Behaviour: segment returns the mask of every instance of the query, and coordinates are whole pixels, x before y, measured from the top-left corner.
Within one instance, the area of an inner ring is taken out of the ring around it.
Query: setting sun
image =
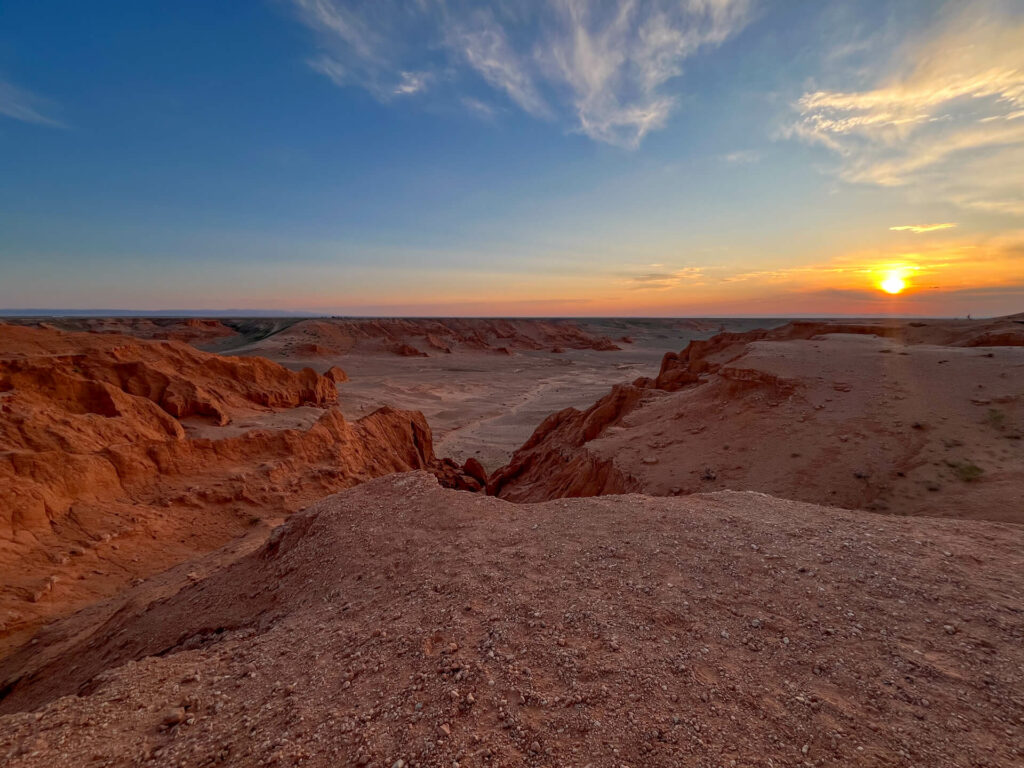
[[[882,290],[890,294],[897,294],[903,291],[906,286],[905,280],[897,274],[890,274],[881,282],[880,286]]]

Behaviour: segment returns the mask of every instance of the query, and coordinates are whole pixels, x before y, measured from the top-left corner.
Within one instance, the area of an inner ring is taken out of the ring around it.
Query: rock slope
[[[381,409],[357,421],[348,423],[335,406],[340,369],[329,379],[309,369],[297,372],[260,358],[232,358],[206,354],[182,343],[145,341],[117,335],[75,333],[0,325],[0,526],[0,655],[41,621],[121,589],[131,581],[220,546],[227,541],[338,490],[389,472],[432,468],[452,484],[479,488],[479,480],[464,476],[458,467],[435,460],[428,426],[420,413]],[[275,420],[299,411],[303,417],[296,428],[281,428]],[[233,418],[252,426],[235,428]]]
[[[721,334],[666,355],[658,376],[621,385],[585,412],[570,408],[548,417],[505,467],[491,475],[488,492],[516,501],[639,491],[663,496],[719,489],[754,490],[809,502],[901,514],[971,517],[1024,522],[1024,338],[1015,330],[1024,326],[1012,318],[985,322],[836,323],[797,322],[772,330]]]
[[[680,765],[1011,766],[1024,762],[1024,599],[1020,582],[1024,529],[1006,524],[889,517],[783,501],[760,494],[723,492],[675,499],[624,495],[523,505],[442,489],[428,473],[414,473],[378,479],[323,501],[290,519],[263,547],[173,593],[151,598],[140,584],[138,598],[89,624],[80,617],[57,623],[0,668],[6,686],[0,721],[0,759],[13,768],[150,765],[444,766],[676,766]]]
[[[516,351],[570,349],[618,350],[618,346],[608,337],[589,333],[572,320],[500,319],[470,318],[440,319],[388,318],[370,319],[331,318],[300,321],[243,349],[276,359],[313,359],[357,353],[388,353],[411,357],[466,352],[484,352],[510,354]]]
[[[3,322],[30,327],[78,332],[122,334],[149,340],[175,340],[199,346],[207,345],[236,336],[239,332],[225,324],[222,320],[210,318],[158,317],[135,317],[69,316],[47,317],[6,317]]]

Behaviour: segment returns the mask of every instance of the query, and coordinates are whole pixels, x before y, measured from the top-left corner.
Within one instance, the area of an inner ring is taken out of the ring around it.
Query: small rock
[[[185,709],[181,707],[174,707],[165,711],[162,717],[162,723],[164,726],[171,727],[179,724],[185,721],[186,717]]]

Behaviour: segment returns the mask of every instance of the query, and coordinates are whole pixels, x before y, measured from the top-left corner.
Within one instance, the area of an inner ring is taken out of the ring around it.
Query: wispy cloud
[[[493,19],[484,14],[480,14],[474,26],[460,29],[447,37],[448,44],[462,55],[471,67],[492,87],[503,92],[516,104],[526,112],[537,117],[550,117],[552,113],[525,64],[515,52],[504,31]]]
[[[840,156],[840,175],[845,181],[908,188],[920,196],[935,197],[962,207],[1024,215],[1024,118],[1024,19],[1001,16],[990,3],[974,4],[944,26],[928,31],[901,52],[899,59],[880,75],[877,87],[864,90],[816,90],[805,93],[795,105],[800,115],[792,133],[832,149]]]
[[[393,92],[396,95],[411,95],[423,91],[427,86],[431,78],[431,74],[426,72],[416,72],[404,71],[400,73],[401,78]]]
[[[666,270],[659,264],[648,265],[649,271],[624,273],[623,275],[629,288],[635,290],[666,290],[687,283],[695,285],[703,284],[701,281],[704,275],[704,267],[685,267],[673,270]]]
[[[469,97],[462,97],[461,102],[467,110],[481,118],[488,120],[492,119],[496,116],[497,112],[494,106],[475,98]]]
[[[0,79],[0,115],[23,122],[56,127],[63,127],[63,123],[45,114],[49,105],[47,101],[7,81]]]
[[[759,152],[752,150],[739,150],[723,155],[722,158],[725,162],[731,165],[745,165],[760,162],[761,156]]]
[[[647,2],[594,3],[583,0],[529,0],[480,6],[467,0],[440,0],[352,2],[345,0],[292,0],[300,19],[317,33],[321,51],[309,64],[338,85],[364,87],[382,100],[423,91],[433,82],[449,85],[464,103],[485,104],[472,92],[484,85],[535,118],[562,122],[595,140],[629,148],[635,148],[651,131],[663,127],[678,104],[669,82],[683,73],[683,64],[701,51],[722,44],[746,26],[753,0],[651,0]]]
[[[895,226],[889,227],[890,231],[907,231],[916,234],[920,234],[955,228],[958,224],[950,222],[945,223],[920,225],[907,225]]]

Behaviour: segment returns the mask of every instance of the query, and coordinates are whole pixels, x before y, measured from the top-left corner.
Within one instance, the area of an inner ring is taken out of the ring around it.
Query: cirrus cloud
[[[951,222],[944,223],[920,225],[907,225],[893,226],[889,227],[890,231],[906,231],[915,234],[922,234],[955,228],[958,224]]]
[[[790,132],[806,140],[824,145],[840,156],[839,177],[849,182],[908,188],[918,197],[941,200],[966,208],[1021,216],[1024,210],[1024,98],[1024,17],[1006,15],[991,3],[974,4],[943,26],[927,31],[915,42],[907,46],[874,87],[856,90],[816,90],[805,92],[795,105],[800,117]]]
[[[0,78],[0,115],[23,122],[54,127],[64,127],[63,123],[45,114],[49,105],[45,100]]]
[[[310,60],[310,66],[340,86],[363,87],[382,100],[426,91],[437,84],[455,90],[462,104],[485,104],[473,91],[484,86],[535,118],[563,123],[594,140],[633,149],[651,132],[664,126],[678,103],[667,84],[682,74],[685,60],[722,44],[748,24],[753,0],[623,0],[619,2],[589,2],[585,0],[527,0],[479,6],[466,0],[419,0],[413,4],[396,0],[291,0],[301,21],[316,32],[321,51]]]

